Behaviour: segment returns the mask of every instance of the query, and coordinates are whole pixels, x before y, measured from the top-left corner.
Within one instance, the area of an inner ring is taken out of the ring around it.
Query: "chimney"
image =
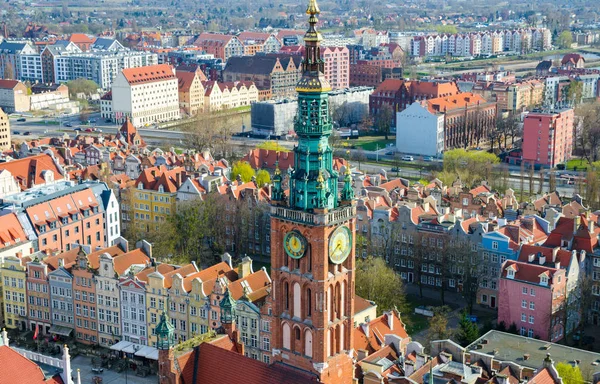
[[[529,263],[533,263],[535,259],[535,254],[529,254],[528,257],[528,261]]]
[[[182,183],[182,175],[183,171],[176,173],[176,184],[177,188],[181,187]]]
[[[573,233],[577,232],[578,229],[580,224],[580,216],[578,215],[574,217],[573,222]]]
[[[393,321],[393,314],[390,310],[390,312],[385,312],[386,317],[389,329],[392,330],[394,330]]]
[[[253,273],[252,260],[249,256],[245,256],[242,260],[239,266],[238,271],[239,278],[241,279],[246,277]]]
[[[548,354],[547,352],[546,357],[543,362],[543,366],[546,368],[550,368],[553,364],[553,359],[552,361],[551,356],[549,352]]]
[[[368,338],[369,336],[369,331],[370,331],[369,327],[369,323],[368,322],[366,323],[361,324],[361,326],[366,337]]]
[[[357,360],[360,361],[364,359],[369,356],[368,351],[360,349],[358,350],[357,351]]]
[[[0,341],[0,345],[7,346],[8,348],[9,344],[9,340],[7,332],[5,328],[3,328],[1,334]]]
[[[539,254],[539,263],[540,265],[544,265],[546,262],[546,256],[544,254],[540,253]]]
[[[524,354],[523,356],[523,360],[528,360],[530,358],[530,354]]]
[[[506,375],[502,375],[498,374],[496,376],[498,384],[509,384],[508,377]]]
[[[552,262],[556,262],[557,255],[559,250],[560,250],[560,247],[555,247],[554,249],[553,247],[552,254]]]

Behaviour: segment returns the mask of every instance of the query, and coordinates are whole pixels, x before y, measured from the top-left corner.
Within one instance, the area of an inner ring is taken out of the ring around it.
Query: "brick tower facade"
[[[302,65],[303,75],[296,88],[298,95],[298,112],[294,128],[300,140],[295,149],[295,165],[288,175],[289,197],[283,193],[281,173],[277,167],[273,181],[271,216],[271,260],[273,311],[272,341],[274,360],[315,373],[322,383],[351,384],[353,377],[353,345],[355,262],[355,207],[353,203],[352,182],[350,174],[346,173],[342,192],[338,191],[339,176],[333,168],[332,150],[328,142],[332,127],[329,109],[328,93],[331,88],[324,76],[320,50],[321,35],[315,28],[319,11],[316,0],[310,0],[307,10],[309,17],[309,28],[305,35],[306,55]]]

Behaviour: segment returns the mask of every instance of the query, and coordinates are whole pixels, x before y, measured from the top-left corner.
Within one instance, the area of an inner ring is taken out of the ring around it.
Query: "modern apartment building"
[[[244,55],[244,45],[237,36],[205,32],[198,37],[194,43],[194,45],[199,47],[208,54],[211,54],[220,59],[224,62],[228,62],[230,58]]]
[[[529,163],[538,164],[552,168],[559,164],[567,161],[571,158],[573,149],[574,121],[574,110],[571,108],[567,108],[550,111],[531,112],[524,118],[523,137],[523,160]]]
[[[118,123],[123,123],[128,116],[134,126],[139,127],[166,121],[176,120],[180,118],[178,87],[178,80],[172,67],[166,64],[161,64],[124,69],[119,73],[114,81],[112,89],[112,110]]]
[[[10,148],[11,142],[11,137],[10,124],[8,116],[0,107],[0,150],[5,150]]]

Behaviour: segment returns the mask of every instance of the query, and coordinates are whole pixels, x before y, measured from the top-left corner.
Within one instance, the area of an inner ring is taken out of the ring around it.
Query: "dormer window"
[[[547,286],[548,284],[548,277],[546,275],[542,275],[540,279],[540,285]]]
[[[512,279],[514,279],[515,275],[515,273],[514,269],[509,268],[508,270],[507,268],[507,278]]]

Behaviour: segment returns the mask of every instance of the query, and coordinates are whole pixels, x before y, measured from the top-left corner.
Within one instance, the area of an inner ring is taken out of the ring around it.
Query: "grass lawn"
[[[572,159],[567,162],[566,170],[575,170],[576,166],[578,171],[582,170],[586,170],[589,165],[589,163],[584,159]]]
[[[421,298],[415,296],[407,295],[407,303],[411,311],[407,314],[403,314],[403,318],[405,318],[407,322],[407,332],[409,335],[412,334],[417,333],[429,327],[429,317],[428,317],[414,313],[414,309],[419,306],[424,304]]]
[[[364,136],[354,140],[347,140],[348,145],[352,145],[358,148],[361,148],[368,151],[374,151],[378,149],[383,149],[389,144],[395,144],[395,136],[388,136],[391,138],[387,140],[382,136]]]

